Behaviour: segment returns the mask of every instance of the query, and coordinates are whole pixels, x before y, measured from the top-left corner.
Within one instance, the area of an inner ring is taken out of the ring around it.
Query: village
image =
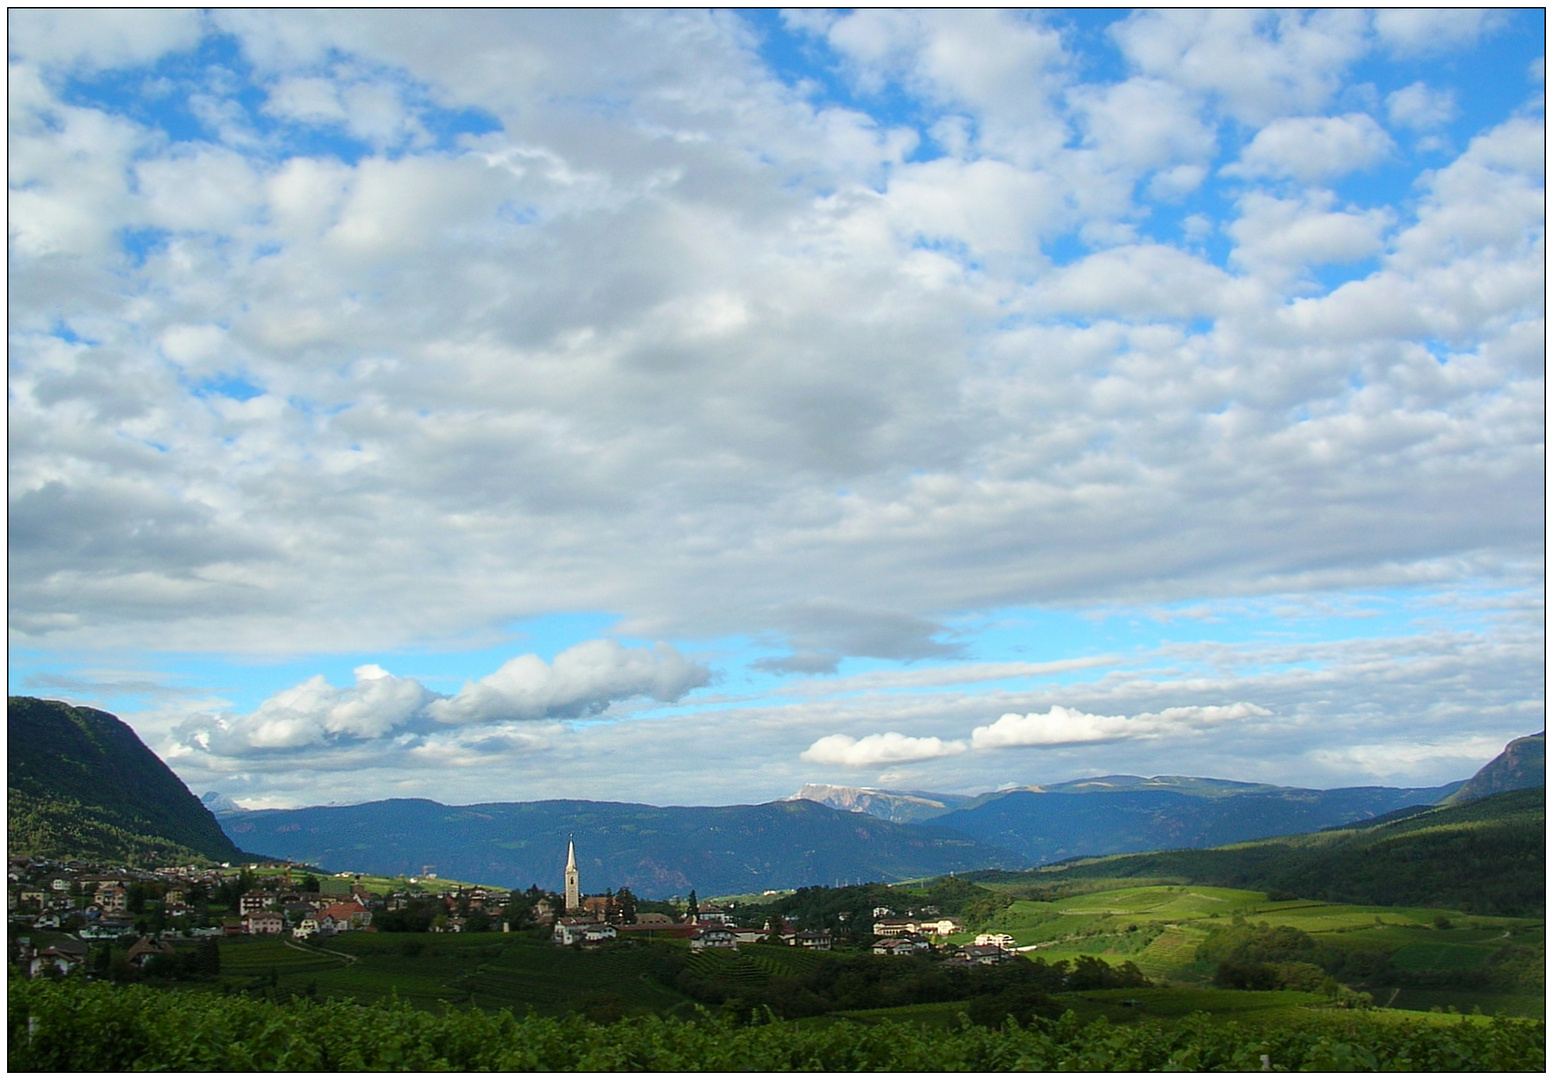
[[[8,907],[12,960],[33,976],[68,974],[85,964],[93,941],[114,942],[127,946],[126,960],[136,969],[179,954],[173,943],[243,937],[272,937],[298,943],[317,942],[348,931],[419,931],[433,933],[509,932],[547,928],[555,946],[593,949],[619,940],[684,941],[692,952],[760,943],[829,952],[835,944],[831,931],[768,915],[757,925],[740,925],[738,907],[697,901],[693,890],[684,904],[640,901],[626,888],[584,895],[573,845],[569,844],[560,894],[533,887],[521,892],[438,880],[432,872],[374,888],[357,873],[326,874],[290,863],[142,868],[14,856],[8,862]],[[955,965],[1000,963],[1015,956],[1013,939],[1001,934],[981,934],[971,943],[950,945],[949,936],[965,934],[965,926],[931,908],[903,910],[876,906],[868,934],[848,938],[879,955],[934,957]]]
[[[590,947],[633,935],[663,939],[684,938],[693,952],[709,949],[737,950],[741,944],[783,945],[826,952],[832,949],[832,933],[822,929],[802,929],[790,919],[767,918],[760,927],[739,926],[734,914],[716,905],[690,901],[684,914],[677,919],[665,914],[629,910],[614,893],[586,896],[582,894],[574,844],[569,843],[561,911],[543,913],[553,926],[552,939],[556,945]],[[1014,957],[1014,940],[1006,934],[979,934],[974,943],[949,948],[948,936],[966,932],[962,923],[933,911],[898,913],[888,907],[875,907],[873,913],[871,951],[877,955],[946,955],[946,962],[954,964],[995,964]]]

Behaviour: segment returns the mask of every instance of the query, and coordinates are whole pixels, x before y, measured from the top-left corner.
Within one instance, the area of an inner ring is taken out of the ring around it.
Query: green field
[[[1289,900],[1273,901],[1256,891],[1178,884],[1132,884],[1111,880],[1093,882],[1094,888],[1050,901],[1018,899],[995,917],[986,929],[1011,935],[1027,954],[1054,962],[1091,954],[1114,964],[1131,961],[1153,980],[1178,986],[1204,985],[1212,978],[1214,965],[1197,960],[1197,951],[1215,929],[1237,921],[1294,927],[1333,949],[1387,952],[1397,972],[1432,973],[1438,978],[1477,972],[1508,942],[1541,947],[1545,928],[1541,920],[1468,915],[1434,908],[1401,908]],[[1462,987],[1424,990],[1373,987],[1378,1004],[1391,998],[1396,1007],[1426,1011],[1436,1005],[1526,1016],[1542,998],[1530,993]],[[1020,886],[988,885],[1018,895]],[[956,942],[972,940],[974,934],[955,935]]]
[[[364,932],[344,934],[303,951],[274,939],[233,939],[222,943],[222,980],[239,990],[270,985],[280,992],[369,1003],[394,996],[421,1009],[471,1005],[558,1016],[596,1002],[604,994],[625,1012],[689,1010],[687,999],[649,978],[652,951],[646,948],[560,949],[535,936],[515,934],[432,935]]]
[[[1481,973],[1508,942],[1539,956],[1545,927],[1537,920],[1486,917],[1434,910],[1274,900],[1254,891],[1181,885],[1107,883],[1113,886],[1049,901],[1019,899],[995,916],[989,929],[1012,935],[1027,957],[1054,962],[1092,954],[1114,965],[1131,961],[1157,984],[1155,990],[1063,995],[1064,1002],[1085,1020],[1104,1016],[1113,1023],[1205,1011],[1217,1016],[1271,1015],[1279,1009],[1307,1009],[1328,999],[1293,991],[1219,990],[1210,986],[1216,964],[1199,959],[1199,949],[1217,929],[1244,924],[1295,927],[1326,947],[1390,956],[1391,968],[1407,986],[1367,985],[1378,1006],[1427,1012],[1433,1009],[1517,1015],[1541,1014],[1540,983],[1494,984]],[[470,1006],[556,1016],[579,1011],[591,1015],[692,1014],[697,1006],[660,977],[665,949],[685,950],[684,943],[627,943],[595,950],[560,949],[533,933],[457,935],[354,933],[300,948],[274,939],[229,939],[222,942],[222,981],[232,989],[370,1002],[393,996],[423,1010]],[[763,986],[773,975],[799,979],[826,955],[779,946],[747,945],[736,952],[717,950],[688,956],[688,974],[734,988]],[[857,1023],[899,1015],[934,1027],[957,1022],[963,1002],[840,1014]],[[1119,1004],[1126,997],[1145,1002],[1142,1007]]]

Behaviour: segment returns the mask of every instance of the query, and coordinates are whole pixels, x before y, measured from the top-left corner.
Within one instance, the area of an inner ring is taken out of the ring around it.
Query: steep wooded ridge
[[[932,876],[993,866],[1013,868],[1024,864],[1018,856],[943,828],[896,824],[863,814],[844,813],[806,801],[782,801],[753,806],[673,807],[567,800],[450,806],[423,799],[395,799],[352,806],[223,813],[218,820],[240,844],[329,869],[350,869],[384,875],[417,874],[430,863],[441,876],[512,887],[558,885],[569,838],[575,841],[584,890],[627,887],[640,895],[739,893],[805,885]]]
[[[1532,787],[1545,787],[1545,732],[1513,740],[1502,753],[1486,765],[1457,791],[1445,801],[1449,803],[1465,801],[1503,792]]]
[[[1539,917],[1545,913],[1545,787],[1508,791],[1467,802],[1420,809],[1394,820],[1218,848],[1130,854],[1056,865],[1038,872],[1015,875],[994,873],[966,875],[972,881],[1026,882],[1037,888],[1058,888],[1064,878],[1145,879],[1248,889],[1337,903],[1444,908],[1485,915]]]
[[[132,863],[181,862],[196,858],[230,862],[242,856],[212,815],[165,764],[122,721],[103,711],[28,697],[8,697],[8,846],[11,853],[66,859]]]

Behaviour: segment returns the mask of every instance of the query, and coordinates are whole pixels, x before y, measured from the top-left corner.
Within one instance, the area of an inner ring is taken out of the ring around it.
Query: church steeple
[[[575,850],[573,841],[569,838],[568,845],[568,855],[564,873],[565,887],[565,909],[568,913],[578,910],[581,906],[579,882],[579,875],[575,858]]]

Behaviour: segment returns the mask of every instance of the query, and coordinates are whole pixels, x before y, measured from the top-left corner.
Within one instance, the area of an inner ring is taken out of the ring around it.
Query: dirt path
[[[282,944],[299,951],[311,954],[324,954],[342,959],[349,964],[355,963],[359,958],[353,955],[326,949],[316,946],[303,946],[290,939],[282,938]]]

